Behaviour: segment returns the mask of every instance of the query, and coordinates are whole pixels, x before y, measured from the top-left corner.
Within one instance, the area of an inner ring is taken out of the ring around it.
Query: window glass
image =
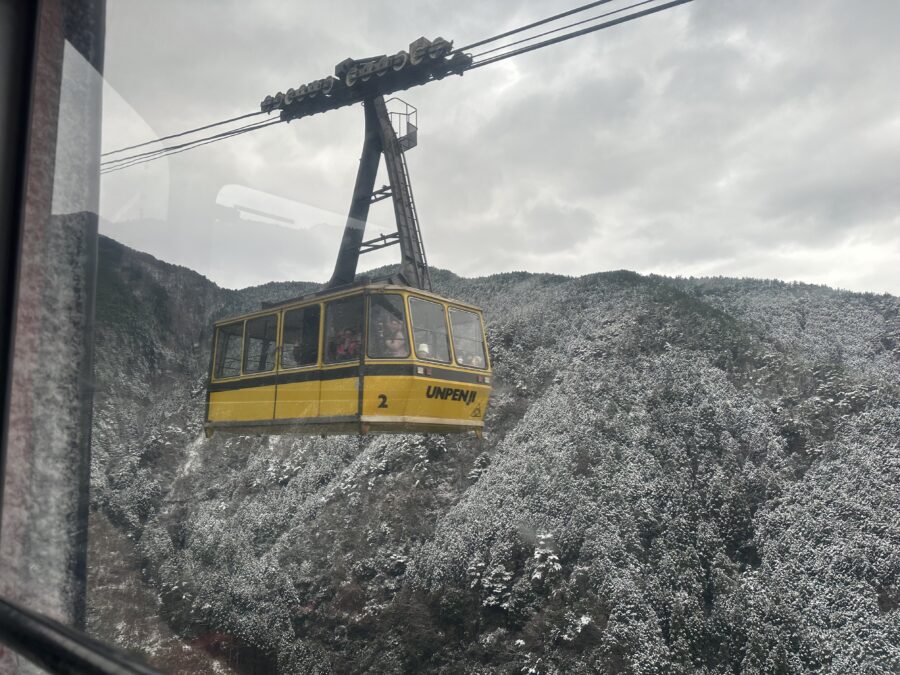
[[[217,328],[216,351],[216,358],[215,377],[220,378],[234,377],[240,375],[243,327],[243,322],[238,322]]]
[[[486,358],[484,346],[482,326],[480,318],[476,313],[450,307],[449,314],[454,350],[457,364],[477,368],[484,368],[486,364]]]
[[[419,358],[450,363],[449,339],[443,305],[418,298],[410,297],[410,310],[413,328],[414,342],[416,353]]]
[[[403,299],[400,294],[371,295],[369,309],[368,350],[368,356],[375,358],[403,358],[409,356],[409,346]]]
[[[243,373],[256,373],[274,370],[277,327],[277,319],[275,315],[271,315],[246,321],[246,335]]]
[[[332,363],[359,359],[363,316],[363,297],[359,295],[330,302],[326,308],[326,328],[325,339],[326,347],[325,362]]]
[[[283,343],[281,361],[281,368],[292,368],[313,365],[318,362],[318,350],[320,315],[320,309],[319,304],[285,312],[284,316]]]

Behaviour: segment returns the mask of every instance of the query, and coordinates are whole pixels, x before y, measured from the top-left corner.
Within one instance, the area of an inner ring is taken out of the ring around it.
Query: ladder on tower
[[[359,255],[399,243],[401,251],[400,273],[406,284],[424,290],[433,290],[411,184],[405,153],[417,145],[416,108],[397,98],[389,100],[399,109],[389,112],[383,97],[376,97],[365,102],[367,128],[366,139],[347,225],[330,287],[345,285],[353,281]],[[393,202],[397,231],[363,242],[363,235],[369,205],[390,196]],[[375,190],[374,183],[380,154],[384,158],[390,184]]]
[[[420,272],[421,276],[425,283],[426,290],[433,290],[427,260],[420,229],[418,217],[409,176],[408,168],[404,151],[400,155],[403,173],[403,177],[409,197],[409,206],[411,213],[411,221],[415,244],[418,248],[416,259]]]
[[[383,152],[390,183],[401,249],[401,271],[411,284],[426,290],[432,290],[430,275],[420,229],[405,152],[417,145],[416,109],[401,99],[394,98],[384,104],[376,100],[376,106],[387,112],[386,103],[394,103],[395,110],[379,117],[382,126]]]

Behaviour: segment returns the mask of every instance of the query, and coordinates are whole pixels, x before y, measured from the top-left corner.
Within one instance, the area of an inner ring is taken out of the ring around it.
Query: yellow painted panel
[[[322,380],[320,384],[320,394],[319,417],[326,417],[354,415],[358,412],[359,378],[355,376],[354,377],[331,380]]]
[[[490,386],[433,379],[414,377],[410,392],[407,415],[415,417],[423,417],[455,419],[483,420],[491,390]]]
[[[275,419],[311,418],[319,415],[320,380],[297,382],[285,384],[278,384],[275,408]]]
[[[485,413],[490,393],[492,387],[486,385],[456,382],[410,376],[366,376],[364,395],[363,414],[367,416],[404,416],[437,419],[482,421]],[[387,396],[388,409],[378,407],[381,403],[380,394]],[[396,399],[396,408],[393,404]]]
[[[272,420],[274,412],[275,385],[262,387],[252,387],[243,389],[210,393],[209,420],[215,421]]]
[[[410,376],[366,376],[364,386],[363,415],[394,416],[406,416],[407,403],[410,387],[414,378]]]

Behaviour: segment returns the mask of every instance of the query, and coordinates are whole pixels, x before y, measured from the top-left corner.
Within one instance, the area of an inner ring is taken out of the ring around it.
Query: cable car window
[[[410,296],[410,311],[413,328],[414,341],[416,353],[419,358],[450,363],[449,339],[444,309],[441,304]]]
[[[216,349],[216,357],[215,378],[221,378],[235,377],[240,375],[243,329],[243,322],[238,322],[217,328]]]
[[[314,305],[307,307],[288,311],[284,313],[283,343],[281,361],[281,368],[293,368],[313,365],[318,362],[318,350],[320,317],[320,305]]]
[[[409,345],[403,299],[400,294],[378,294],[370,297],[368,339],[368,356],[375,358],[404,358],[409,356]]]
[[[486,362],[482,325],[479,316],[472,312],[450,307],[449,312],[455,357],[458,365],[480,368],[485,368]]]
[[[244,352],[244,363],[243,370],[245,374],[265,372],[275,369],[275,351],[277,328],[277,316],[270,315],[246,321],[246,336]]]
[[[326,363],[334,363],[359,359],[360,353],[363,314],[364,308],[362,295],[336,300],[327,304],[326,309],[326,331],[325,335],[326,349]]]

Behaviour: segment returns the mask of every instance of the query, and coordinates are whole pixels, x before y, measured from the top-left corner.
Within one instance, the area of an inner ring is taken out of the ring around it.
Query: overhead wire
[[[281,122],[281,119],[264,122],[258,122],[222,132],[213,135],[191,140],[177,145],[166,146],[159,148],[116,159],[111,159],[101,162],[101,168],[106,168],[121,163],[129,162],[133,160],[160,154],[165,154],[172,150],[180,149],[206,140],[229,137],[236,132],[247,130],[251,130],[261,126],[267,125],[273,122]]]
[[[509,58],[568,40],[577,37],[617,25],[693,1],[694,0],[672,0],[666,3],[596,25],[547,40],[479,61],[472,63],[466,70],[478,68]]]
[[[200,146],[221,141],[239,135],[277,124],[283,123],[281,119],[269,121],[246,127],[244,127],[211,137],[200,139],[189,144],[182,144],[188,147],[174,146],[153,156],[138,158],[132,158],[125,163],[114,166],[101,169],[100,174],[110,173],[130,167],[184,152]]]
[[[256,111],[228,119],[208,124],[203,126],[169,135],[113,150],[102,153],[100,157],[103,157],[122,152],[169,140],[212,128],[262,114],[265,112],[262,111]]]
[[[629,10],[641,6],[656,2],[659,0],[642,0],[642,1],[614,10],[556,28],[508,43],[473,55],[473,59],[517,45],[532,41],[538,38],[591,22]]]
[[[566,17],[614,1],[612,0],[597,0],[578,7],[534,22],[505,32],[464,46],[453,50],[453,52],[462,52],[528,30]]]
[[[263,122],[257,122],[209,136],[124,157],[107,160],[101,163],[101,174],[109,173],[140,164],[162,158],[279,123],[284,120],[277,119]],[[665,3],[599,24],[479,60],[474,60],[465,70],[477,68],[630,21],[693,1],[689,0],[671,0]],[[568,29],[649,4],[658,0],[642,0],[633,4],[492,48],[475,55],[475,59],[544,37]],[[598,0],[473,43],[454,50],[455,53],[481,46],[601,5],[607,4],[614,0]],[[102,153],[103,157],[169,140],[262,114],[264,111],[257,111],[148,141]]]
[[[131,166],[148,162],[184,152],[200,146],[217,142],[259,129],[281,123],[281,120],[274,120],[258,124],[241,128],[213,136],[195,140],[188,144],[184,144],[165,149],[151,156],[136,158],[129,158],[126,163],[121,164],[111,167],[101,168],[101,174],[113,172]]]

